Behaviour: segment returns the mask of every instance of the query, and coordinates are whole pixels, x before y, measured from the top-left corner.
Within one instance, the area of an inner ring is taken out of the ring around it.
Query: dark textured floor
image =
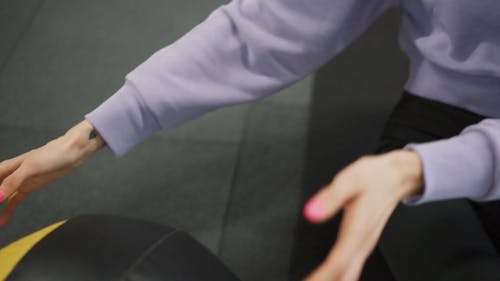
[[[116,214],[145,219],[175,226],[187,231],[218,255],[242,280],[295,280],[320,260],[335,235],[325,227],[313,227],[303,222],[300,216],[301,205],[314,191],[329,180],[339,168],[373,148],[385,118],[401,92],[406,75],[406,61],[399,51],[396,40],[399,20],[398,12],[390,12],[362,37],[336,59],[297,85],[258,103],[219,110],[173,131],[159,133],[147,140],[122,159],[115,159],[109,151],[100,152],[75,173],[30,196],[16,214],[9,225],[0,230],[0,247],[26,234],[55,221],[87,213]],[[122,82],[125,74],[159,48],[172,42],[208,15],[211,10],[224,2],[219,0],[203,1],[149,1],[0,0],[0,158],[5,159],[43,144],[63,133],[117,89]]]

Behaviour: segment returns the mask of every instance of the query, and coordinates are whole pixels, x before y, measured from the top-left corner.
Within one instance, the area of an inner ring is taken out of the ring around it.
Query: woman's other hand
[[[390,216],[400,201],[405,198],[420,193],[423,187],[423,175],[421,161],[416,152],[405,150],[398,150],[377,156],[366,156],[361,158],[348,166],[339,173],[330,184],[318,192],[306,205],[304,209],[304,214],[312,223],[321,223],[331,218],[343,208],[344,212],[338,238],[325,261],[312,273],[305,279],[309,281],[355,281],[359,279],[364,263],[374,248]]]
[[[45,185],[66,175],[79,166],[91,155],[104,145],[102,138],[96,132],[90,122],[84,120],[72,128],[64,135],[40,147],[13,158],[0,162],[0,202],[9,201],[0,216],[0,227],[6,224],[21,201],[31,192]]]

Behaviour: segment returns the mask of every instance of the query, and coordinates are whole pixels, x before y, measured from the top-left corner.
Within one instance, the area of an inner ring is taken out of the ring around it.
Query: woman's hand
[[[345,168],[336,176],[330,184],[318,192],[306,205],[304,209],[304,214],[312,223],[321,223],[333,217],[340,209],[344,210],[343,217],[339,232],[338,238],[325,261],[312,273],[305,279],[309,281],[355,281],[359,279],[364,263],[374,248],[391,214],[401,200],[409,196],[418,194],[421,190],[423,185],[423,175],[421,162],[419,157],[415,152],[406,150],[397,150],[378,156],[366,156],[361,158]]]
[[[0,163],[0,202],[8,200],[8,204],[0,215],[0,227],[6,224],[21,201],[31,192],[51,182],[64,176],[82,164],[87,158],[105,144],[102,139],[96,132],[90,122],[84,120],[69,130],[65,135],[51,141],[45,145],[11,159],[6,160]]]

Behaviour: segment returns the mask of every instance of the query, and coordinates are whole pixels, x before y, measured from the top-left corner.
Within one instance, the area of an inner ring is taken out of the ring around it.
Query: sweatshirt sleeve
[[[466,128],[457,136],[448,139],[419,144],[410,144],[405,148],[412,149],[418,153],[422,160],[424,172],[424,190],[422,195],[406,198],[403,202],[409,205],[413,205],[440,200],[460,198],[467,198],[478,201],[486,201],[500,199],[500,169],[497,169],[500,165],[500,119],[485,119],[479,123]]]
[[[301,79],[339,52],[373,22],[384,11],[396,4],[397,0],[235,0],[213,11],[208,18],[174,43],[158,51],[127,75],[123,87],[101,105],[85,116],[97,129],[116,156],[122,156],[143,139],[158,130],[171,128],[219,107],[252,101],[273,93]]]

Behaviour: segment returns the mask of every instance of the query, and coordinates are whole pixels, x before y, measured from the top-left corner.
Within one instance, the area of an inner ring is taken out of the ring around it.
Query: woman
[[[173,44],[159,51],[129,74],[122,88],[63,136],[39,148],[3,162],[0,167],[0,199],[10,198],[9,205],[0,221],[5,224],[16,207],[28,193],[71,172],[105,144],[118,156],[125,154],[136,144],[157,130],[169,129],[219,107],[256,100],[273,93],[301,79],[337,54],[370,25],[378,16],[391,7],[400,6],[404,13],[400,37],[401,46],[411,61],[410,77],[404,88],[407,92],[389,120],[380,151],[391,151],[375,156],[366,156],[349,165],[307,203],[304,209],[305,216],[317,224],[329,219],[341,209],[345,211],[339,238],[325,261],[307,280],[357,280],[366,259],[375,246],[387,221],[400,201],[413,204],[453,198],[468,198],[476,200],[491,200],[500,198],[500,186],[496,169],[500,155],[500,120],[500,103],[497,96],[500,90],[500,3],[494,0],[486,0],[479,3],[467,1],[363,0],[236,0],[215,10],[206,20]],[[447,124],[438,126],[441,117],[457,120],[449,131],[440,132]],[[438,128],[437,133],[417,134],[400,132],[428,132],[429,127]]]

